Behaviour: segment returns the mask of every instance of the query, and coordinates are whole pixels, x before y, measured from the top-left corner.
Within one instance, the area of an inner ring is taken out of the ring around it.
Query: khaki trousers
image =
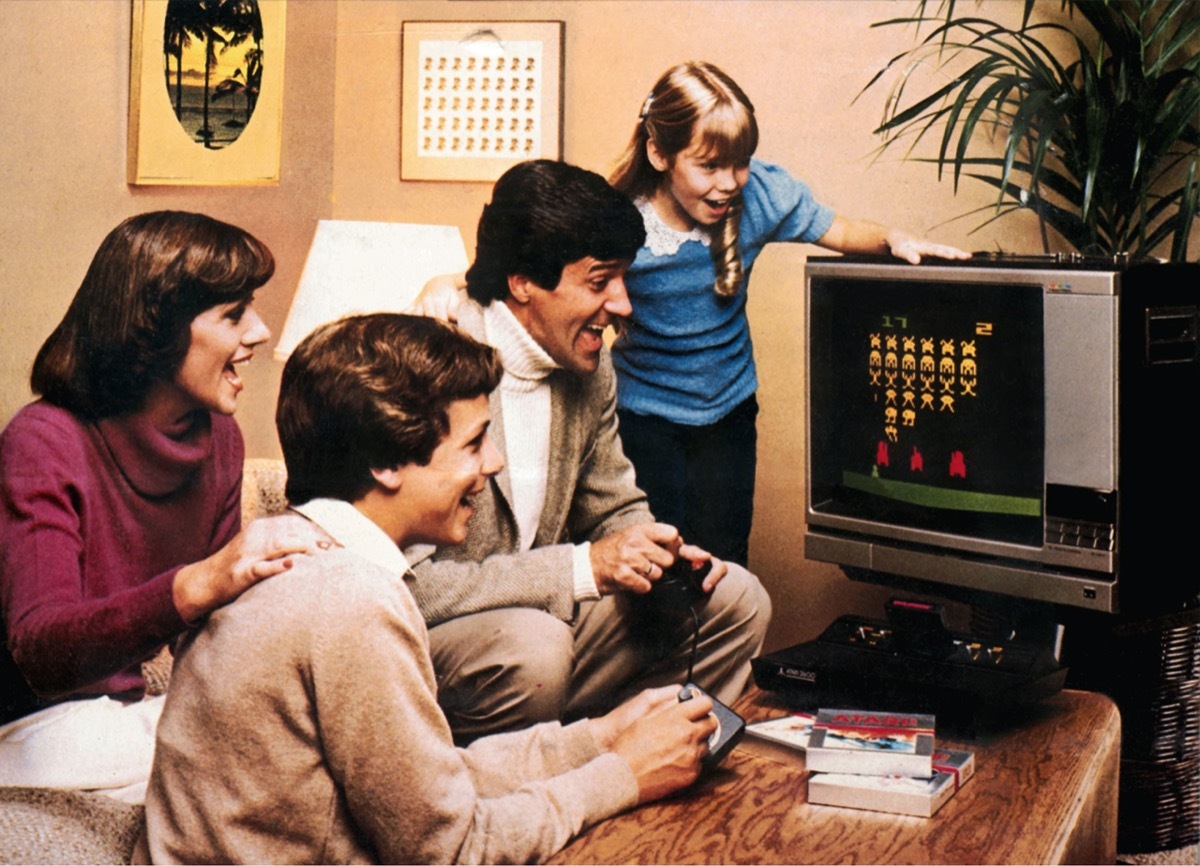
[[[565,623],[542,611],[525,608],[498,609],[456,618],[429,629],[431,652],[438,679],[438,697],[458,743],[466,743],[482,735],[523,728],[539,722],[600,715],[647,687],[683,683],[687,677],[695,627],[690,612],[655,605],[654,598],[623,593],[580,604],[574,623]],[[710,596],[695,606],[699,629],[692,680],[726,705],[742,693],[750,675],[749,659],[760,652],[770,618],[771,601],[756,577],[744,568],[729,563],[729,571]]]

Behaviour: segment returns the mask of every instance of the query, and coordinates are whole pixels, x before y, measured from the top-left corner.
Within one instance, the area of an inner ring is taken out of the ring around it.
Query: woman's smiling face
[[[244,386],[239,370],[253,357],[255,347],[269,339],[270,332],[250,302],[235,302],[212,307],[200,314],[191,322],[189,349],[173,381],[174,389],[193,408],[202,408],[225,415],[232,415],[236,408],[239,395]]]

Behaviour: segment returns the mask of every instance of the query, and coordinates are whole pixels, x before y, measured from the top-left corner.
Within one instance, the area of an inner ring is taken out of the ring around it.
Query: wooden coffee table
[[[1027,719],[1005,730],[970,740],[939,739],[939,745],[974,750],[978,773],[931,819],[808,804],[804,757],[781,762],[736,749],[716,773],[671,799],[640,807],[594,827],[574,841],[550,862],[574,863],[1113,863],[1116,852],[1120,719],[1116,707],[1105,695],[1068,690],[1040,703]],[[753,689],[734,706],[749,722],[784,714],[786,707],[767,694]]]

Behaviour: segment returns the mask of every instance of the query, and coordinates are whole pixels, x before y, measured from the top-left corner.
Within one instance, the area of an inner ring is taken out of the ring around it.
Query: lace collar
[[[634,203],[642,215],[646,231],[646,245],[655,256],[674,255],[687,241],[697,241],[706,247],[710,246],[711,236],[697,225],[687,232],[682,232],[666,224],[657,213],[649,200],[645,198],[639,198]]]

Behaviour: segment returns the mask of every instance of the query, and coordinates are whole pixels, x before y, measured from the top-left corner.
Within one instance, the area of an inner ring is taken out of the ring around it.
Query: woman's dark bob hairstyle
[[[39,350],[31,374],[31,390],[53,403],[87,418],[107,417],[140,409],[154,383],[172,378],[179,371],[190,345],[190,322],[207,309],[224,304],[249,302],[254,292],[273,276],[275,264],[270,249],[244,230],[201,214],[160,210],[131,217],[115,228],[101,244],[65,316]]]

